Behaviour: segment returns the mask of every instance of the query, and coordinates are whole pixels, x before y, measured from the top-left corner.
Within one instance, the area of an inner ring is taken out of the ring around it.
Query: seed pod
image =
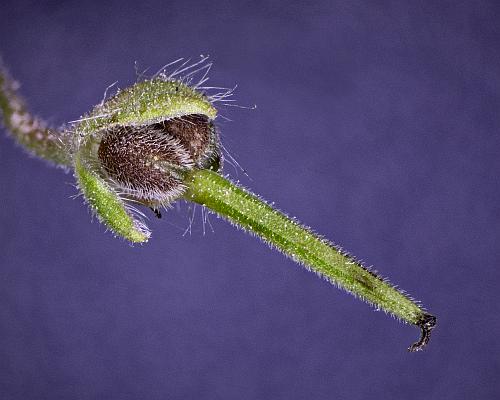
[[[82,191],[98,217],[115,233],[134,242],[142,242],[148,239],[150,233],[140,218],[140,214],[128,202],[133,202],[150,207],[154,210],[167,206],[185,192],[184,178],[188,172],[198,169],[210,169],[217,172],[221,165],[218,134],[214,122],[216,111],[207,96],[182,82],[158,77],[135,84],[97,106],[75,127],[76,133],[74,147],[76,176]],[[117,214],[108,215],[110,198]]]

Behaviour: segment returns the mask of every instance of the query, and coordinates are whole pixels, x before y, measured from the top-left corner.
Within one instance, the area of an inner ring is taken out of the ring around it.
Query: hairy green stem
[[[3,116],[3,122],[6,128],[19,143],[33,154],[59,166],[66,167],[71,166],[71,159],[68,153],[67,142],[68,136],[62,132],[49,128],[44,120],[32,115],[28,110],[23,99],[18,93],[18,83],[12,79],[0,60],[0,112]]]
[[[188,189],[184,196],[188,200],[198,203],[214,211],[231,222],[253,233],[294,260],[362,299],[406,322],[420,327],[422,331],[422,338],[409,348],[410,352],[419,350],[428,342],[430,331],[435,325],[435,318],[426,312],[415,302],[373,272],[364,267],[351,256],[342,251],[304,226],[267,204],[257,196],[238,186],[216,173],[208,170],[198,170],[191,173],[185,181],[188,185]]]
[[[417,303],[351,256],[298,222],[273,208],[260,198],[226,179],[217,172],[221,165],[219,136],[214,124],[217,111],[213,103],[224,100],[233,93],[230,89],[210,94],[202,87],[211,66],[203,56],[200,61],[189,64],[189,60],[179,59],[168,65],[175,65],[175,70],[169,74],[165,70],[149,79],[141,80],[100,103],[68,129],[53,130],[42,120],[30,114],[18,91],[18,84],[9,75],[0,60],[0,115],[7,130],[19,143],[33,154],[65,168],[72,168],[84,199],[101,222],[116,235],[134,243],[144,243],[150,238],[150,232],[134,204],[148,206],[160,217],[159,208],[166,207],[181,196],[212,210],[231,222],[254,234],[292,259],[356,296],[406,322],[421,327],[421,338],[408,349],[416,352],[426,346],[437,319],[428,313]],[[197,83],[189,84],[197,72],[203,75]]]

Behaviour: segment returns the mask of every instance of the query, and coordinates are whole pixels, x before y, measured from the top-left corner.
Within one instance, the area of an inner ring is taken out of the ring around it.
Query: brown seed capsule
[[[218,156],[218,136],[214,125],[207,116],[200,114],[192,114],[177,118],[171,119],[155,125],[163,127],[164,131],[174,138],[179,140],[183,147],[187,149],[197,167],[202,168],[206,168],[210,162],[214,157]]]
[[[126,197],[151,207],[166,205],[181,195],[185,188],[183,181],[184,173],[195,168],[210,168],[217,170],[220,163],[220,157],[218,145],[218,137],[214,124],[204,115],[192,114],[144,126],[112,126],[107,128],[102,137],[98,150],[97,155],[103,170],[103,178],[109,182]]]

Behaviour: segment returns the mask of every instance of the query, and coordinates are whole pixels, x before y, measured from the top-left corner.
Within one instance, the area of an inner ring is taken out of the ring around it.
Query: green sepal
[[[217,116],[217,111],[206,96],[202,93],[178,81],[169,81],[159,78],[139,82],[129,88],[122,90],[104,103],[97,106],[88,114],[82,118],[77,130],[84,135],[90,134],[114,124],[123,125],[143,125],[191,114],[201,114],[213,119]]]
[[[133,243],[142,243],[147,241],[150,237],[150,233],[146,226],[129,212],[124,202],[110,186],[94,172],[85,167],[84,163],[77,157],[75,161],[75,175],[81,190],[88,203],[99,219],[103,223],[114,233]]]

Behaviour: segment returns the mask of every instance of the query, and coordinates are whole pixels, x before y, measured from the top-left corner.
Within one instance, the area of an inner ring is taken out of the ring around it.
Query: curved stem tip
[[[417,324],[421,330],[421,335],[419,340],[411,345],[407,350],[411,352],[415,352],[423,350],[428,343],[430,339],[431,332],[436,325],[437,320],[435,316],[429,314],[425,314],[422,318]]]

